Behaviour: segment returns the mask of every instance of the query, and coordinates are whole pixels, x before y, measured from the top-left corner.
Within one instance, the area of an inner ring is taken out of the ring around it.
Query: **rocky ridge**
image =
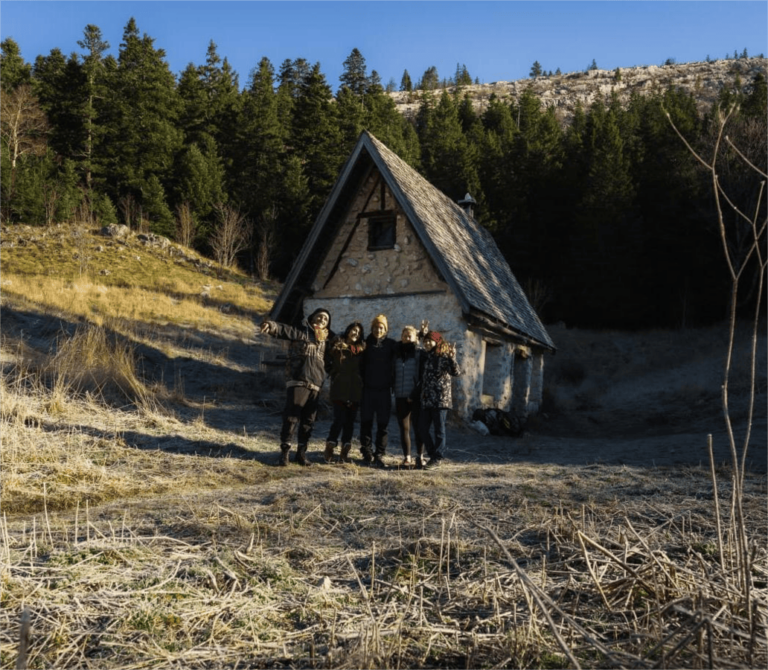
[[[742,87],[748,90],[756,74],[761,73],[766,76],[767,58],[745,58],[741,59],[694,62],[679,64],[640,66],[615,70],[599,70],[583,71],[511,81],[502,81],[461,87],[462,92],[468,93],[478,113],[485,110],[492,94],[506,102],[517,101],[525,90],[530,89],[541,101],[544,107],[553,106],[560,121],[569,123],[579,102],[586,109],[598,99],[608,100],[613,92],[625,104],[633,93],[645,95],[666,90],[670,85],[694,94],[700,109],[708,109],[714,102],[724,86],[734,87],[739,79]],[[408,118],[414,116],[418,110],[420,91],[390,93],[399,111]],[[443,89],[437,89],[432,95],[440,96]],[[452,92],[456,89],[449,86],[448,91]]]

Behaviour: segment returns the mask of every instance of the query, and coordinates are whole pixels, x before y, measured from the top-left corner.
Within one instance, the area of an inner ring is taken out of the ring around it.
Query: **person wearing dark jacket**
[[[455,358],[455,347],[444,341],[438,332],[432,331],[424,338],[424,347],[427,352],[423,363],[421,377],[421,431],[430,459],[425,468],[429,470],[439,466],[445,456],[447,411],[452,407],[451,377],[459,375],[461,371]],[[435,435],[433,439],[430,431],[433,426]]]
[[[419,332],[412,326],[405,326],[401,335],[401,341],[396,344],[393,362],[394,373],[393,374],[396,417],[400,434],[400,441],[404,456],[403,467],[408,467],[412,466],[411,451],[411,425],[413,423],[417,453],[415,463],[417,468],[422,468],[424,464],[423,459],[424,444],[419,428],[420,391],[419,380],[420,364],[423,352],[417,345]]]
[[[388,441],[388,425],[391,413],[392,371],[392,364],[395,342],[392,338],[387,337],[388,325],[387,318],[383,314],[375,317],[371,324],[371,333],[366,339],[366,347],[363,353],[361,369],[363,381],[363,390],[361,406],[361,450],[364,462],[380,467],[385,467],[382,458],[385,454]],[[377,424],[375,455],[372,449],[372,439],[374,416]]]
[[[331,344],[329,358],[330,396],[333,407],[333,421],[327,439],[323,458],[328,463],[332,462],[340,433],[342,440],[340,461],[348,464],[354,425],[362,394],[362,381],[360,370],[362,355],[365,348],[363,325],[358,322],[352,322],[345,330],[343,337],[338,338]]]
[[[279,465],[288,466],[292,439],[298,424],[298,444],[295,462],[303,466],[311,465],[305,456],[316,417],[320,391],[325,379],[328,360],[328,343],[334,336],[331,327],[331,315],[327,309],[317,309],[297,327],[268,320],[263,322],[260,327],[261,333],[286,340],[291,341],[286,369],[287,373],[287,393],[280,436],[280,454]]]

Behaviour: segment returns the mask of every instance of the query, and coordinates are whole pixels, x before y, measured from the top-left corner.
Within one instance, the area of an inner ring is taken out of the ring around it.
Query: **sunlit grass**
[[[244,337],[253,332],[254,319],[268,310],[271,304],[257,285],[247,286],[230,283],[215,283],[203,297],[199,288],[179,280],[159,282],[157,289],[105,285],[86,278],[71,280],[38,275],[16,275],[3,272],[3,291],[5,295],[20,298],[33,303],[37,309],[82,318],[96,325],[102,325],[111,320],[123,320],[150,325],[174,324],[200,330],[225,330]]]
[[[58,226],[53,228],[3,228],[2,235],[4,242],[14,241],[14,246],[6,244],[2,253],[2,291],[5,296],[30,302],[35,309],[86,320],[96,325],[103,325],[106,320],[125,320],[137,325],[163,325],[170,324],[203,330],[225,330],[239,337],[252,332],[254,319],[260,318],[271,306],[270,288],[255,283],[247,276],[236,270],[223,270],[193,251],[175,246],[163,250],[144,246],[131,237],[125,242],[117,242],[94,233],[79,236],[75,227]]]

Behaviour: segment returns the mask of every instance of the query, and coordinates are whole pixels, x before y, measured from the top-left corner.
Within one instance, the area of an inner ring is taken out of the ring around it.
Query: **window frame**
[[[378,251],[391,249],[395,248],[397,241],[397,215],[393,212],[382,212],[374,214],[367,214],[368,234],[368,251]],[[389,238],[384,241],[381,239],[385,235]]]

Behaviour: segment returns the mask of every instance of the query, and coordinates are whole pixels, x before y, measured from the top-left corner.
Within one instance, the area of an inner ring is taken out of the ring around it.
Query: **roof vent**
[[[465,197],[457,203],[465,212],[468,216],[474,218],[473,210],[473,206],[477,204],[475,199],[468,193],[466,193]]]

